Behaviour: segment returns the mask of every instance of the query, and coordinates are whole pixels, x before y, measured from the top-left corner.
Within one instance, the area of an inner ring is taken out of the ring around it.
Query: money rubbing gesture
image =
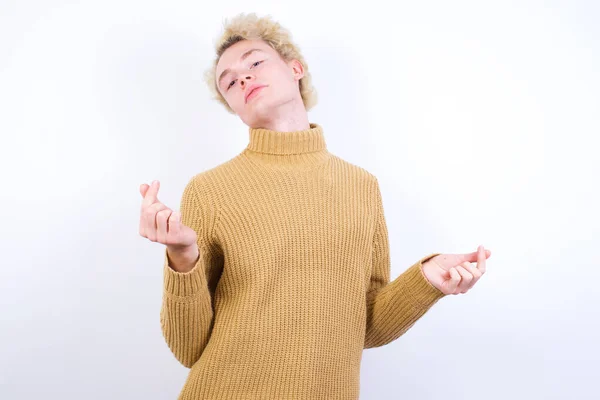
[[[139,229],[139,234],[143,237],[147,238],[151,241],[161,243],[167,246],[167,251],[170,262],[169,265],[175,270],[179,272],[187,272],[192,269],[199,256],[199,251],[197,245],[197,234],[193,229],[181,223],[181,214],[171,209],[158,200],[157,196],[160,185],[160,181],[154,181],[151,185],[143,184],[140,187],[140,192],[143,198],[141,206],[141,211]]]
[[[430,283],[445,294],[460,294],[465,293],[470,290],[486,271],[486,259],[491,256],[491,251],[479,246],[476,252],[461,254],[441,254],[434,257],[425,262],[422,267],[423,273]],[[476,267],[470,264],[477,262]]]

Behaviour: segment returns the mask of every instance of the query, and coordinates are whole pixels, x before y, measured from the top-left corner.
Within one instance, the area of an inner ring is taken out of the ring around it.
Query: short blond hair
[[[302,65],[304,70],[304,75],[299,82],[299,89],[306,110],[311,109],[317,102],[317,93],[312,83],[311,75],[308,70],[308,66],[298,47],[292,40],[290,32],[272,19],[270,15],[260,18],[254,13],[245,14],[241,13],[229,20],[225,19],[223,26],[224,31],[214,42],[216,53],[216,57],[212,65],[204,74],[204,78],[214,99],[223,105],[230,113],[235,114],[219,91],[215,77],[217,65],[222,54],[231,46],[239,41],[260,39],[272,47],[280,56],[286,62],[296,58]]]

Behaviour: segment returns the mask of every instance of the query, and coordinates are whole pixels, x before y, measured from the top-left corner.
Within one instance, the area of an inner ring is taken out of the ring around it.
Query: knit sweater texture
[[[390,281],[390,249],[381,193],[377,178],[371,173],[328,152],[322,125],[310,122],[310,128],[292,132],[282,132],[261,128],[249,128],[249,143],[242,152],[222,164],[194,175],[185,186],[180,205],[182,223],[195,230],[198,237],[199,259],[191,271],[183,273],[172,269],[166,249],[164,256],[164,285],[160,321],[166,343],[177,360],[190,370],[178,400],[273,399],[358,399],[361,361],[363,349],[385,346],[400,337],[445,294],[429,283],[421,269],[423,263],[439,253],[434,253],[421,258],[395,279]]]

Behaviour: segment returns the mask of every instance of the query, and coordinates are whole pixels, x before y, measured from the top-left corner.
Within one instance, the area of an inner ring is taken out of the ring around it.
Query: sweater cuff
[[[447,295],[432,285],[427,279],[423,273],[422,266],[425,262],[442,253],[434,253],[422,258],[414,264],[402,274],[402,285],[416,307],[422,310],[428,309],[440,299]]]
[[[191,270],[187,272],[179,272],[170,267],[167,252],[165,249],[164,260],[164,291],[172,297],[181,299],[196,295],[207,287],[207,282],[205,272],[203,266],[205,257],[204,252],[200,251],[199,259]]]

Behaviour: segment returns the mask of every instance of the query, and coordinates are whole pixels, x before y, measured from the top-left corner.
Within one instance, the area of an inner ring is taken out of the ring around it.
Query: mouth
[[[250,100],[257,95],[257,93],[261,91],[267,85],[263,86],[259,86],[255,88],[250,92],[247,95],[245,101],[247,104],[249,100]]]

